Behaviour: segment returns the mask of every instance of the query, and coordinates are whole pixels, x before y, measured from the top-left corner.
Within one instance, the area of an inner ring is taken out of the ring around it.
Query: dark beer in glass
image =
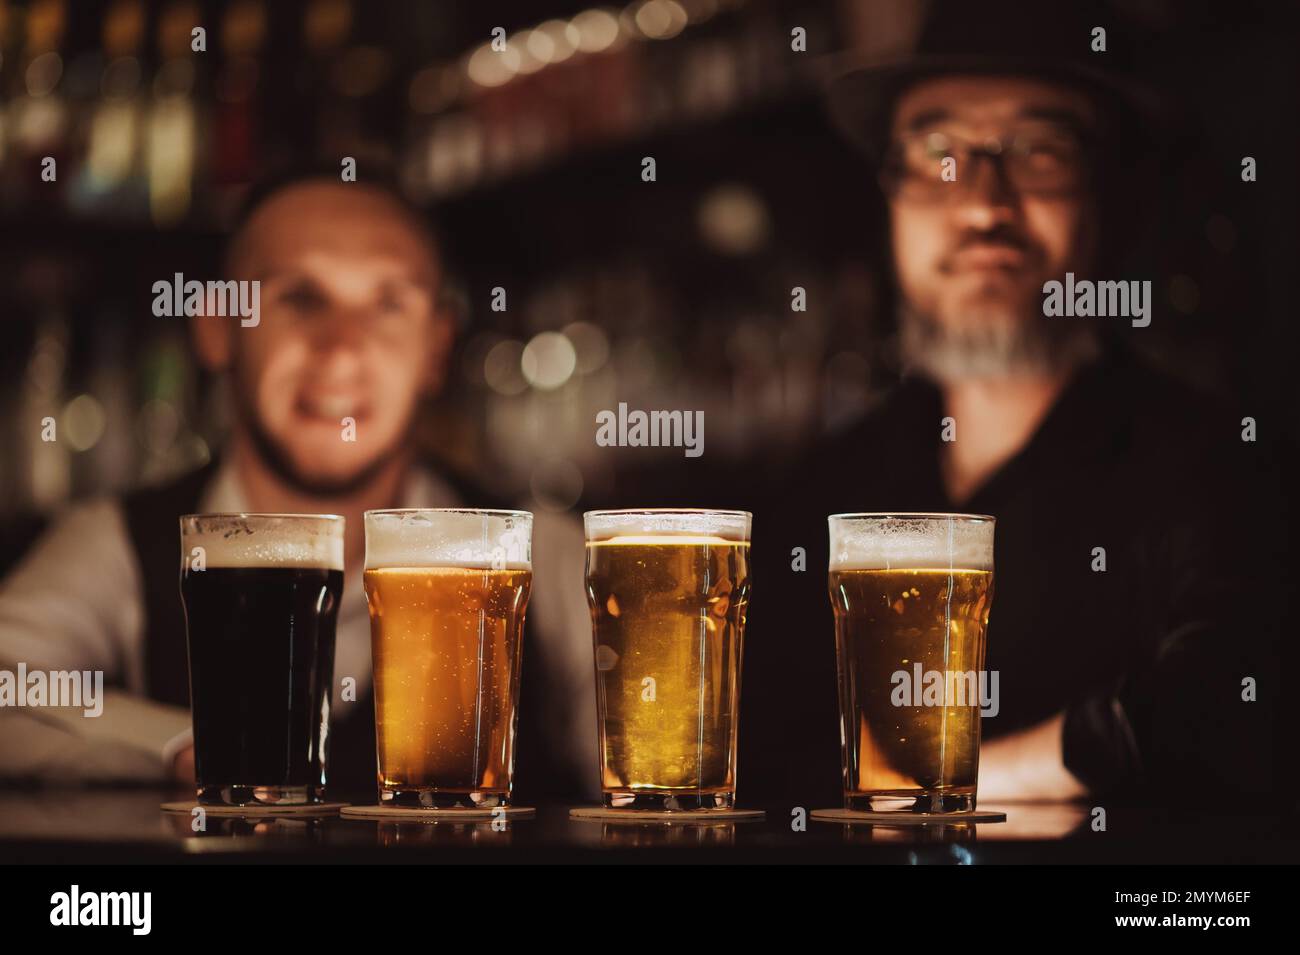
[[[327,767],[327,740],[337,612],[343,585],[343,517],[315,515],[216,514],[181,517],[182,558],[181,589],[186,618],[198,802],[213,805],[316,803],[323,798]]]

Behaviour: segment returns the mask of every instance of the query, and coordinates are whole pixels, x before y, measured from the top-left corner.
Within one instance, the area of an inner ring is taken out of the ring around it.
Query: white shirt
[[[106,685],[102,715],[87,719],[80,708],[0,707],[0,776],[32,777],[52,781],[166,781],[175,753],[190,741],[190,710],[152,701],[145,696],[144,597],[141,573],[118,499],[100,499],[72,506],[36,542],[0,586],[0,669],[14,672],[21,661],[29,670],[103,670]],[[599,793],[594,674],[590,621],[583,582],[584,543],[581,525],[569,515],[539,512],[534,515],[533,546],[534,579],[528,614],[536,640],[534,658],[525,660],[522,678],[547,680],[550,699],[564,701],[553,715],[567,745],[566,754],[580,778],[590,779],[591,796]],[[337,622],[334,687],[345,676],[355,677],[359,699],[371,684],[369,617],[360,576],[347,574]],[[200,512],[241,512],[249,507],[233,464],[224,461],[200,497]],[[465,505],[447,484],[427,470],[413,469],[400,507],[442,507]]]

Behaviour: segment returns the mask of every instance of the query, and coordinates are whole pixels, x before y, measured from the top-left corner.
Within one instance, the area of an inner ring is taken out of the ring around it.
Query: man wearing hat
[[[997,673],[997,714],[984,717],[979,798],[1126,798],[1164,803],[1271,791],[1274,759],[1271,701],[1278,693],[1271,654],[1279,622],[1276,604],[1247,595],[1268,592],[1277,566],[1260,522],[1243,517],[1241,501],[1268,508],[1276,479],[1255,445],[1241,441],[1241,418],[1140,362],[1120,337],[1143,334],[1138,314],[1062,317],[1044,313],[1048,283],[1151,280],[1152,275],[1124,271],[1122,249],[1140,205],[1133,170],[1160,157],[1168,114],[1116,67],[1135,42],[1099,8],[1052,4],[936,4],[913,55],[838,68],[830,88],[831,116],[869,156],[888,208],[888,239],[898,310],[903,381],[867,418],[798,465],[779,496],[784,517],[770,522],[763,547],[777,560],[763,575],[782,588],[780,604],[763,602],[756,587],[746,654],[741,770],[772,801],[838,800],[834,630],[821,570],[827,566],[826,514],[857,511],[970,512],[996,516],[995,583],[986,668]],[[791,571],[790,553],[805,547],[808,572]],[[1160,323],[1160,301],[1140,306]]]

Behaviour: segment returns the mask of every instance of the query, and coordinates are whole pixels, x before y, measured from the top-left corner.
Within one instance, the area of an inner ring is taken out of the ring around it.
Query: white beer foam
[[[336,570],[344,570],[344,518],[310,515],[207,514],[181,517],[182,555],[184,561],[192,560],[194,547],[202,547],[207,568],[264,568],[277,567]]]
[[[621,538],[682,537],[721,539],[726,542],[747,542],[750,538],[752,515],[742,511],[666,510],[591,511],[583,514],[587,541],[597,542]]]
[[[365,513],[366,569],[418,567],[455,567],[479,569],[531,570],[531,537],[533,516],[530,512],[454,509],[413,509],[409,510],[371,511]]]
[[[993,570],[994,518],[976,515],[863,514],[859,515],[832,515],[829,519],[831,570],[951,569]]]

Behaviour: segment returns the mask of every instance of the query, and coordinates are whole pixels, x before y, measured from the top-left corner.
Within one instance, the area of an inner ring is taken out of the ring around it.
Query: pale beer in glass
[[[734,804],[742,645],[750,587],[750,514],[739,511],[676,510],[592,511],[584,515],[587,540],[587,593],[593,620],[603,804],[612,808],[671,810],[731,808]]]

